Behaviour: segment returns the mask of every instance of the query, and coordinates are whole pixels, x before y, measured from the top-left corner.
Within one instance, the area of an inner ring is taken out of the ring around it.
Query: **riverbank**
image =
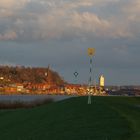
[[[9,101],[13,102],[18,101],[28,102],[37,100],[52,99],[54,101],[59,101],[73,97],[77,97],[76,96],[72,96],[62,95],[46,95],[42,94],[44,95],[0,95],[0,102],[5,102]]]
[[[31,108],[36,107],[42,105],[46,105],[54,102],[64,100],[72,97],[74,96],[70,96],[54,95],[0,95],[0,109],[11,109],[26,108]]]

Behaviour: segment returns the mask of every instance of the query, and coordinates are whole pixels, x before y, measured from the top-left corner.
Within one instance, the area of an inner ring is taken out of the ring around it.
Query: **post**
[[[88,95],[89,93],[88,98],[88,104],[91,104],[91,100],[92,88],[91,83],[92,85],[92,57],[90,55],[90,67],[89,80],[89,91]]]
[[[88,48],[88,54],[90,57],[90,69],[89,78],[88,91],[88,104],[91,104],[91,100],[92,88],[92,56],[94,55],[95,51],[95,49],[93,48]]]

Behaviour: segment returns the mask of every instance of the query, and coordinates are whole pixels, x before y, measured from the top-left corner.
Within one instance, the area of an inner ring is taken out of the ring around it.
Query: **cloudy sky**
[[[98,76],[102,74],[106,77],[106,84],[126,85],[135,84],[140,85],[140,54],[139,56],[140,48],[140,0],[0,0],[0,65],[16,65],[35,66],[46,67],[49,65],[63,77],[67,81],[72,82],[76,81],[73,74],[76,70],[79,74],[77,80],[81,83],[87,83],[89,75],[89,58],[87,54],[87,48],[92,47],[96,49],[96,53],[93,59],[94,78],[98,83]]]

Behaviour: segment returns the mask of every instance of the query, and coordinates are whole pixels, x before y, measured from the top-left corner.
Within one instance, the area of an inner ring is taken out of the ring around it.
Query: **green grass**
[[[0,110],[0,140],[140,140],[140,98],[131,97],[92,97],[92,104],[90,105],[87,104],[87,97],[77,97],[58,102],[30,109],[3,110]]]

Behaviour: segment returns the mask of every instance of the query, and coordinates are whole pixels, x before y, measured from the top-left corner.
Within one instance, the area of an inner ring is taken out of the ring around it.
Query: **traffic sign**
[[[95,53],[95,48],[88,48],[88,54],[89,56],[93,56]]]

